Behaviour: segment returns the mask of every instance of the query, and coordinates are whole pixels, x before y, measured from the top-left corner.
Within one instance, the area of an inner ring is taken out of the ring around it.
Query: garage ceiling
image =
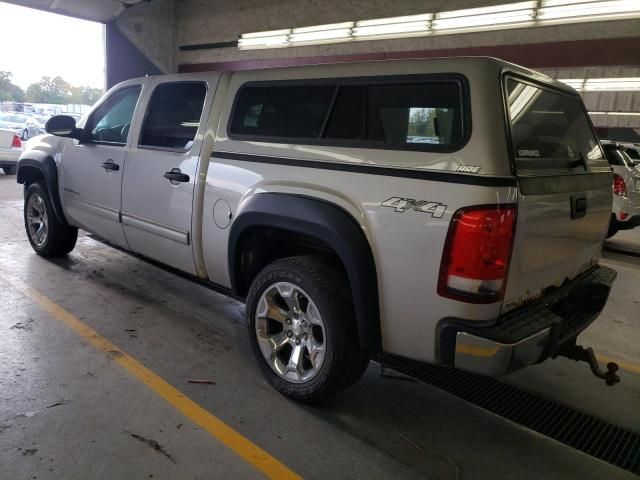
[[[82,19],[95,21],[105,23],[115,19],[126,7],[140,2],[142,0],[7,0],[9,3],[41,10],[70,16]]]

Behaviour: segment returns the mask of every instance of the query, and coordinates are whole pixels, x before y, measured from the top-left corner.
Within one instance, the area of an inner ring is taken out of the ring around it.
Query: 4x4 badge
[[[431,214],[432,217],[437,218],[441,218],[445,213],[447,206],[441,203],[397,197],[392,197],[380,203],[382,206],[387,207],[394,208],[395,211],[403,213],[408,210]]]

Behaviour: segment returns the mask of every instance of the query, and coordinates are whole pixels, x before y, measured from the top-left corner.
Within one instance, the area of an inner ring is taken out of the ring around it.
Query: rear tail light
[[[22,143],[20,137],[16,134],[14,134],[11,147],[21,148],[22,147]]]
[[[460,209],[454,215],[450,225],[441,265],[438,288],[438,292],[441,296],[471,303],[490,303],[500,301],[503,295],[514,240],[516,220],[516,206],[512,204],[502,205],[477,206]]]
[[[627,191],[625,183],[623,177],[618,174],[614,173],[613,176],[613,193],[619,196],[627,196]]]

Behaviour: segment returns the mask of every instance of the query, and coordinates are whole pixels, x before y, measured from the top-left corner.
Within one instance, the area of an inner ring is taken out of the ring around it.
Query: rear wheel
[[[29,136],[28,130],[26,129],[24,129],[22,133],[22,140],[28,140]]]
[[[364,372],[368,363],[368,357],[359,347],[353,309],[348,287],[343,275],[317,258],[310,256],[298,256],[275,261],[260,272],[253,283],[247,299],[247,313],[251,346],[263,373],[274,388],[289,398],[306,403],[317,403],[354,383]]]
[[[66,255],[74,248],[77,238],[77,228],[62,224],[57,218],[53,210],[50,198],[46,189],[41,183],[36,182],[29,185],[26,191],[24,209],[24,219],[26,232],[30,243],[36,253],[45,257],[58,257]]]
[[[17,166],[15,165],[6,165],[2,167],[3,171],[8,175],[14,175],[16,174]]]

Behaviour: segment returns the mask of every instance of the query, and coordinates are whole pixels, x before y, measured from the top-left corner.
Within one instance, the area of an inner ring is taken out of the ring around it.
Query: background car
[[[634,164],[627,154],[623,145],[612,142],[602,142],[606,157],[610,164],[613,170],[613,199],[612,214],[607,237],[610,238],[620,230],[632,229],[640,224],[640,173],[634,166]]]
[[[39,134],[43,134],[46,133],[45,129],[45,125],[50,116],[33,115],[35,116],[31,117],[36,121],[39,127]]]
[[[620,143],[625,147],[625,151],[636,167],[636,168],[640,166],[640,144],[630,143]]]
[[[11,130],[19,134],[22,140],[27,140],[27,139],[40,134],[41,128],[38,122],[33,118],[21,113],[8,113],[0,115],[0,128],[3,128]]]
[[[0,166],[7,175],[12,175],[16,173],[16,169],[20,154],[22,153],[22,143],[20,137],[15,131],[7,129],[0,129]]]

